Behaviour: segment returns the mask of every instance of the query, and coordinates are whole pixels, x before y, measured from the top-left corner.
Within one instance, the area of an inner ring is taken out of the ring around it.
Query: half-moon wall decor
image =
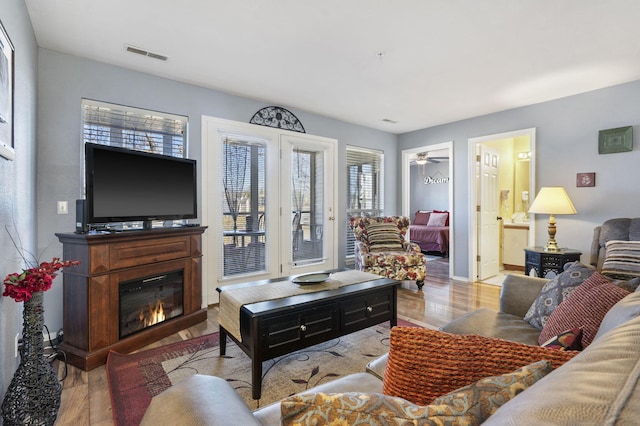
[[[249,123],[260,125],[284,129],[298,132],[305,133],[304,127],[296,116],[285,108],[274,106],[270,106],[261,109],[253,115]]]

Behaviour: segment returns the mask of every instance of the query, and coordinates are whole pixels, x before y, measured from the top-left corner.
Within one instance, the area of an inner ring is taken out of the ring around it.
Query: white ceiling
[[[394,133],[402,133],[640,79],[640,0],[328,0],[312,1],[290,0],[193,0],[187,1],[165,0],[25,0],[38,42],[41,47],[255,99],[290,109],[295,114],[302,110]],[[165,62],[125,52],[125,43],[169,57]]]

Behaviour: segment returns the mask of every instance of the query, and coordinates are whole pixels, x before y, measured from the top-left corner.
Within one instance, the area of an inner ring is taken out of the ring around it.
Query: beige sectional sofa
[[[591,344],[576,356],[504,404],[485,421],[485,425],[638,425],[640,417],[640,288],[619,301],[607,312]],[[224,380],[216,377],[196,375],[155,397],[145,415],[142,424],[151,425],[161,424],[226,425],[279,425],[281,410],[277,402],[252,413],[231,386]],[[537,346],[541,331],[523,319],[548,280],[510,274],[503,282],[500,298],[500,310],[480,309],[452,321],[441,329],[452,334],[472,334],[509,340]],[[361,393],[382,393],[388,354],[367,365],[366,371],[350,375],[308,390],[303,394],[356,392]],[[615,219],[595,229],[591,263],[600,270],[603,266],[604,246],[608,239],[640,240],[640,219]],[[416,377],[416,380],[428,380],[428,377]]]
[[[591,345],[574,358],[501,407],[485,424],[506,425],[572,425],[637,424],[640,414],[640,319],[640,292],[634,292],[615,305],[603,322],[603,328]],[[194,376],[154,398],[141,424],[163,424],[170,419],[181,419],[180,424],[237,425],[280,425],[280,403],[275,403],[251,413],[239,396],[225,380],[209,376]],[[536,333],[522,318],[546,280],[510,275],[504,282],[501,297],[501,311],[482,310],[463,316],[443,329],[458,333],[476,333],[531,343],[537,338]],[[386,356],[369,364],[366,372],[356,373],[311,389],[304,393],[322,392],[326,393],[345,392],[381,393]]]

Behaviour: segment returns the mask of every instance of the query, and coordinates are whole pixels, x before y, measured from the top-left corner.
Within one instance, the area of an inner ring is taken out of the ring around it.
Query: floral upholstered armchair
[[[350,217],[350,224],[356,239],[354,247],[355,269],[362,271],[384,276],[388,278],[399,280],[414,280],[420,290],[423,286],[426,275],[426,257],[421,251],[419,246],[406,240],[405,236],[410,224],[409,217],[393,216],[387,217]]]

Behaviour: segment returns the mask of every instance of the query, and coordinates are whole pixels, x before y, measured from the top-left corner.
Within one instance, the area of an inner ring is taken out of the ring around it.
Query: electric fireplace
[[[182,227],[102,234],[56,234],[63,244],[63,259],[81,260],[80,266],[63,271],[63,317],[64,339],[59,348],[66,353],[69,364],[88,371],[105,363],[110,352],[129,353],[206,320],[208,310],[203,306],[202,267],[202,235],[205,227]]]
[[[119,337],[123,338],[130,335],[183,314],[183,289],[184,283],[182,270],[119,283]]]

